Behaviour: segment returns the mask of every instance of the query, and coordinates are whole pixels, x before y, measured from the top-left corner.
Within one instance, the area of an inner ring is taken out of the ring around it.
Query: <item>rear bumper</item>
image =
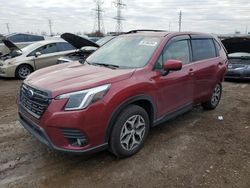
[[[108,145],[107,143],[83,150],[74,150],[57,147],[57,146],[53,144],[46,132],[42,127],[31,121],[23,115],[19,113],[19,120],[22,126],[35,137],[41,142],[46,145],[51,149],[63,152],[79,154],[89,154],[104,150],[106,149]]]

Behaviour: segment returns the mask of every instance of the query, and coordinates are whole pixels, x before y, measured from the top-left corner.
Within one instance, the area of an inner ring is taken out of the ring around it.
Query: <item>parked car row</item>
[[[109,36],[102,39],[96,43],[86,38],[80,37],[73,34],[67,33],[61,34],[61,38],[56,38],[48,40],[40,41],[29,45],[21,49],[10,40],[6,39],[2,39],[4,45],[9,49],[9,53],[0,56],[0,77],[15,77],[20,79],[24,79],[32,72],[45,67],[67,62],[76,61],[83,61],[92,53],[101,46],[109,41],[115,37]]]

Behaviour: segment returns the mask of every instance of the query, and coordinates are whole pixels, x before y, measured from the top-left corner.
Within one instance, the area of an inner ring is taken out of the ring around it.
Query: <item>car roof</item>
[[[45,37],[42,35],[35,34],[25,33],[21,33],[15,32],[13,33],[12,33],[4,35],[5,37],[9,37],[20,34],[32,36],[38,36]]]
[[[152,36],[161,37],[165,37],[169,35],[173,36],[184,35],[190,35],[194,37],[197,36],[205,38],[205,37],[212,38],[213,38],[213,35],[205,33],[193,32],[176,32],[160,31],[148,31],[138,30],[140,31],[136,31],[131,33],[129,32],[122,35],[120,36],[126,36],[126,35],[130,36],[134,35],[143,36],[150,36],[154,37]]]
[[[53,39],[49,40],[46,40],[35,42],[40,44],[43,45],[53,43],[64,42],[68,43],[64,40],[62,39]]]

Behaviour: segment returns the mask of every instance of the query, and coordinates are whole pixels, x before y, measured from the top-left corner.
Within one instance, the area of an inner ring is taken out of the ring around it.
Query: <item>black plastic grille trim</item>
[[[63,133],[64,137],[68,138],[77,139],[77,138],[86,139],[86,137],[80,130],[76,129],[72,129],[64,128],[65,129],[61,129],[62,133]]]
[[[50,99],[48,93],[37,89],[29,86],[25,84],[24,83],[21,87],[20,92],[20,103],[25,110],[35,117],[39,119],[43,114],[47,108],[50,103]],[[30,89],[33,93],[33,95],[31,98],[28,94],[28,93]]]

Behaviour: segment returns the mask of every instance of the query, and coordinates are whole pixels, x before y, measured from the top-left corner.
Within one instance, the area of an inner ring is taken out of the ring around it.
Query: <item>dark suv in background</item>
[[[187,32],[179,33],[134,31],[131,33],[118,36],[88,57],[85,62],[79,63],[62,64],[36,71],[29,76],[22,84],[19,95],[19,115],[21,124],[32,134],[49,147],[62,151],[81,153],[89,153],[107,148],[118,157],[127,157],[133,155],[141,149],[149,132],[150,128],[192,109],[195,105],[200,104],[206,109],[215,109],[220,100],[222,91],[222,83],[228,62],[226,54],[219,39],[207,34],[193,33]]]

